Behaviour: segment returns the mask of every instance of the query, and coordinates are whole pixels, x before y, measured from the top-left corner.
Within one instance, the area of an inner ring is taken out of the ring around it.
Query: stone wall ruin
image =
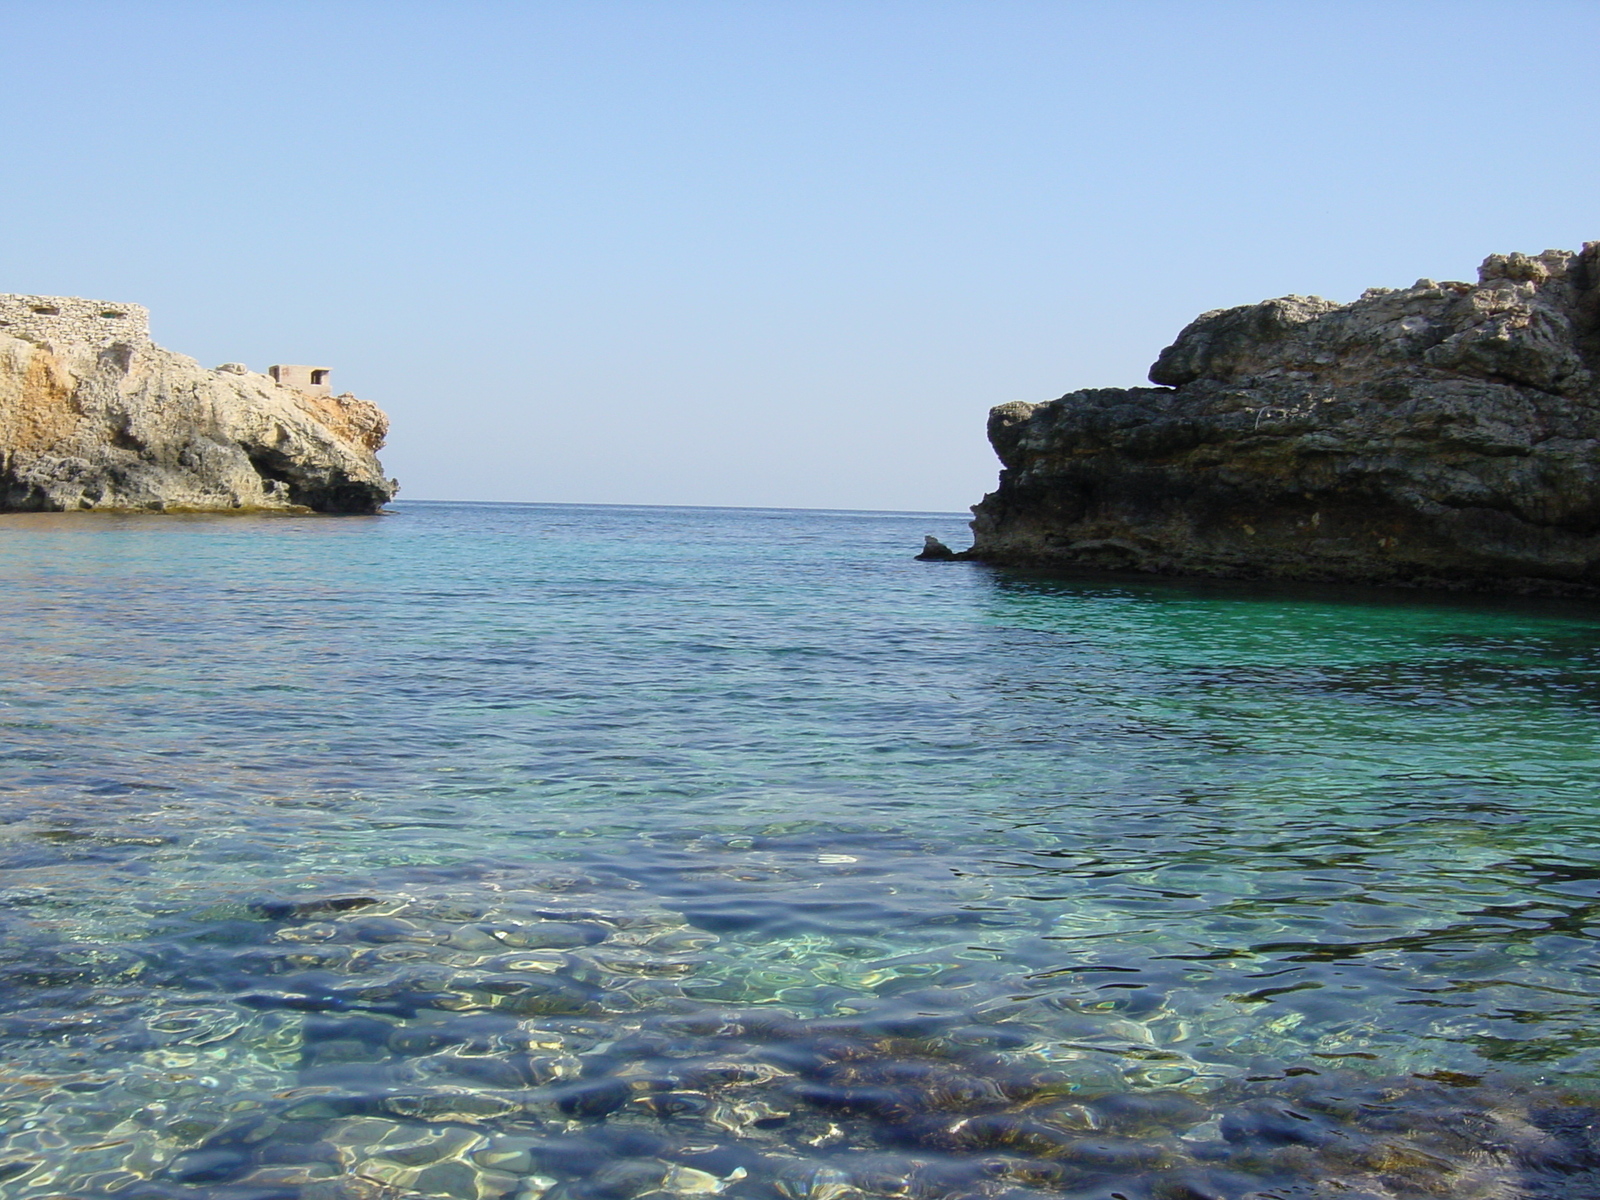
[[[0,333],[59,348],[71,345],[97,347],[115,343],[126,343],[141,347],[150,342],[148,310],[141,305],[70,297],[0,294]]]
[[[275,382],[312,395],[328,396],[333,394],[330,381],[331,368],[292,364],[277,364],[269,367],[267,372]]]

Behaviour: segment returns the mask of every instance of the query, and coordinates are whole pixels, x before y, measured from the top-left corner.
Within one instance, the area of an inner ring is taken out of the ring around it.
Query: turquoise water
[[[963,544],[958,516],[412,503],[375,519],[0,517],[0,1038],[0,1194],[9,1197],[494,1197],[617,1200],[646,1195],[833,1200],[876,1197],[1586,1196],[1600,1039],[1594,1018],[1600,855],[1595,784],[1600,624],[1592,607],[1430,595],[1048,576],[911,560],[925,532]]]

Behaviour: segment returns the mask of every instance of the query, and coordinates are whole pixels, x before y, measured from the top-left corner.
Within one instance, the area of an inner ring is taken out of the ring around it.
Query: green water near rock
[[[1405,593],[1045,576],[911,561],[924,533],[961,542],[954,516],[407,503],[389,517],[345,519],[0,517],[0,1040],[0,1196],[437,1197],[616,1200],[645,1195],[851,1200],[855,1197],[1583,1196],[1591,1182],[1600,829],[1595,819],[1600,630],[1593,607]]]

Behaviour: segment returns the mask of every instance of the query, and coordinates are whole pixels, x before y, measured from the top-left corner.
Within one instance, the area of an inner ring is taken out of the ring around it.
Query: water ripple
[[[1594,1005],[1600,874],[1595,778],[1600,627],[1585,607],[1326,589],[1069,579],[909,561],[924,532],[959,541],[956,517],[421,504],[375,520],[1,517],[0,830],[0,1196],[574,1199],[726,1195],[736,1200],[950,1197],[1564,1196],[1596,1192]]]

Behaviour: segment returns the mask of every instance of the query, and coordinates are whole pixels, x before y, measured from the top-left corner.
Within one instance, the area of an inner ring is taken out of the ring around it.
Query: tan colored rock
[[[4,295],[0,297],[0,510],[267,510],[342,513],[374,513],[397,492],[397,483],[384,477],[376,455],[387,432],[387,417],[370,401],[302,392],[231,362],[211,371],[150,341],[146,311],[139,306],[63,297]]]

